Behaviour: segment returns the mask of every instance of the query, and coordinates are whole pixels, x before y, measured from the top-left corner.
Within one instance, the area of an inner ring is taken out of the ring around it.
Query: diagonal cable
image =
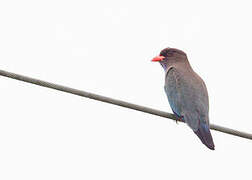
[[[162,111],[147,107],[115,99],[84,91],[64,86],[48,82],[33,78],[13,73],[2,70],[0,70],[0,75],[10,78],[26,82],[45,87],[69,93],[88,98],[108,103],[139,111],[171,119],[179,121],[179,119],[173,114]],[[252,140],[252,134],[243,132],[236,130],[224,127],[218,125],[210,124],[210,128],[217,131],[237,136],[245,138],[250,139]]]

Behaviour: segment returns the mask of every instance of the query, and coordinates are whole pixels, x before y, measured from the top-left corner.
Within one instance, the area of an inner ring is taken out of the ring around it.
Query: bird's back
[[[208,117],[209,110],[208,93],[204,82],[189,66],[186,68],[180,68],[180,66],[173,66],[168,69],[166,76],[165,83],[165,91],[168,97],[169,102],[172,109],[177,115],[182,117],[185,122],[189,125],[194,132],[207,147],[214,150],[214,145],[212,137],[209,128],[209,115]]]
[[[189,67],[185,68],[181,68],[176,66],[172,66],[168,71],[166,75],[165,84],[165,90],[168,97],[169,102],[172,108],[178,115],[183,116],[186,123],[195,131],[199,128],[198,127],[199,121],[205,121],[208,125],[208,113],[209,109],[208,96],[207,90],[205,84],[201,78]]]

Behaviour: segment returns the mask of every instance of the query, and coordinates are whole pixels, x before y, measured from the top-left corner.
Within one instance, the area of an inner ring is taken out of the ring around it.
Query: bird
[[[178,119],[186,123],[200,139],[202,143],[210,149],[214,151],[215,147],[213,140],[210,130],[209,117],[209,99],[207,89],[205,84],[201,77],[193,70],[188,60],[186,53],[181,50],[174,48],[164,48],[160,53],[160,54],[152,59],[153,62],[159,62],[163,68],[165,72],[165,82],[164,89],[168,99],[168,101],[173,112]]]

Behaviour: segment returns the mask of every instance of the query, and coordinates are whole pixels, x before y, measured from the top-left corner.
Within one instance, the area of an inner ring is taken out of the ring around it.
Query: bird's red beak
[[[161,61],[166,57],[162,56],[157,56],[151,60],[154,62],[156,62]]]

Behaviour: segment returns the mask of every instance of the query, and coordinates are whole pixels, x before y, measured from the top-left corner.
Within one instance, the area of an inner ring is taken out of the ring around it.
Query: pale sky
[[[0,1],[0,69],[119,99],[169,112],[171,112],[164,90],[164,72],[159,64],[150,62],[164,47],[174,47],[185,51],[193,68],[204,80],[208,88],[210,103],[210,123],[216,124],[252,133],[251,104],[252,95],[251,72],[252,13],[250,1],[219,1],[215,0],[207,2],[199,1],[163,1],[157,0],[149,2],[141,1],[51,1]],[[251,179],[251,163],[252,141],[211,130],[217,150],[211,151],[204,146],[188,126],[182,123],[177,124],[171,120],[123,108],[10,79],[0,76],[0,107],[1,111],[0,126],[0,179],[5,180],[19,179],[30,180],[38,179],[56,180],[81,179],[94,180],[103,179],[116,180],[120,179],[143,180],[188,179]]]

